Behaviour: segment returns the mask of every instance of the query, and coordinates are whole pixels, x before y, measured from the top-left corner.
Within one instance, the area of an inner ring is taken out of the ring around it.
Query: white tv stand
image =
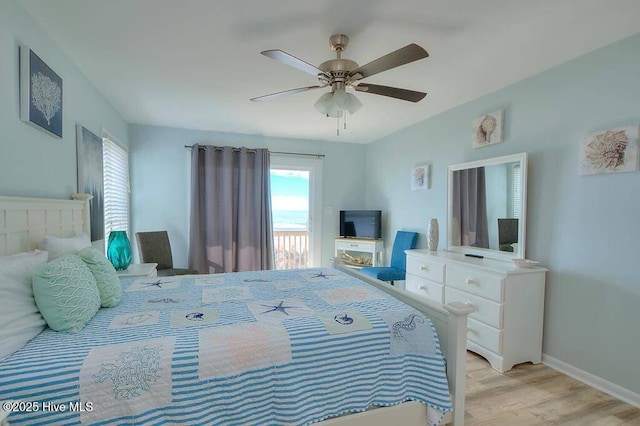
[[[342,260],[343,264],[348,267],[357,268],[372,266],[381,266],[384,247],[384,240],[380,239],[370,239],[344,238],[340,237],[335,239],[335,258]],[[348,262],[342,258],[345,253],[350,256],[364,259],[366,262],[362,264]]]

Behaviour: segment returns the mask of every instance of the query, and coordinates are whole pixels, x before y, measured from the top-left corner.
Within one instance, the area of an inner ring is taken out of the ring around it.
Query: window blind
[[[512,213],[514,218],[520,218],[521,206],[521,200],[522,202],[521,193],[521,168],[518,164],[513,167],[513,180],[512,178],[513,186],[512,191],[513,197],[513,201],[512,205],[513,209]]]
[[[129,233],[129,175],[128,152],[121,147],[116,143],[107,137],[103,137],[103,163],[104,185],[104,213],[105,237],[108,239],[109,232],[117,230],[123,230]]]

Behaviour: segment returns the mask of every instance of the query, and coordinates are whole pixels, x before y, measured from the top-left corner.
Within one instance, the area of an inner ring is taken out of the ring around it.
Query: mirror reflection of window
[[[514,164],[512,168],[511,190],[512,198],[511,213],[512,217],[516,218],[520,218],[522,196],[521,195],[522,191],[521,182],[522,182],[521,175],[521,168],[519,164]]]

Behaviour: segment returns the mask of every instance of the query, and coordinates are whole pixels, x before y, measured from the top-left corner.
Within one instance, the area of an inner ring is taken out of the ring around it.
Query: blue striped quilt
[[[433,324],[415,309],[351,276],[333,269],[316,269],[251,272],[213,275],[123,279],[123,301],[115,308],[102,308],[82,331],[73,335],[47,330],[0,364],[0,401],[17,401],[9,418],[11,424],[47,425],[52,424],[307,424],[338,415],[416,400],[444,413],[452,410],[444,363]]]

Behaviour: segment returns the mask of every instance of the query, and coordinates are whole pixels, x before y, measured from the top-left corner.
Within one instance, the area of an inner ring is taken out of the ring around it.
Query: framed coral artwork
[[[62,138],[63,92],[63,83],[61,78],[37,55],[27,46],[20,46],[20,104],[21,120],[57,138]]]
[[[580,168],[580,175],[591,175],[605,173],[612,173],[638,171],[639,167],[638,139],[640,126],[634,125],[613,129],[591,134],[584,137],[582,144]]]
[[[502,142],[503,110],[499,110],[475,119],[473,123],[473,148],[478,148]]]
[[[411,190],[418,190],[427,189],[429,186],[430,165],[421,165],[413,168],[411,175]]]

